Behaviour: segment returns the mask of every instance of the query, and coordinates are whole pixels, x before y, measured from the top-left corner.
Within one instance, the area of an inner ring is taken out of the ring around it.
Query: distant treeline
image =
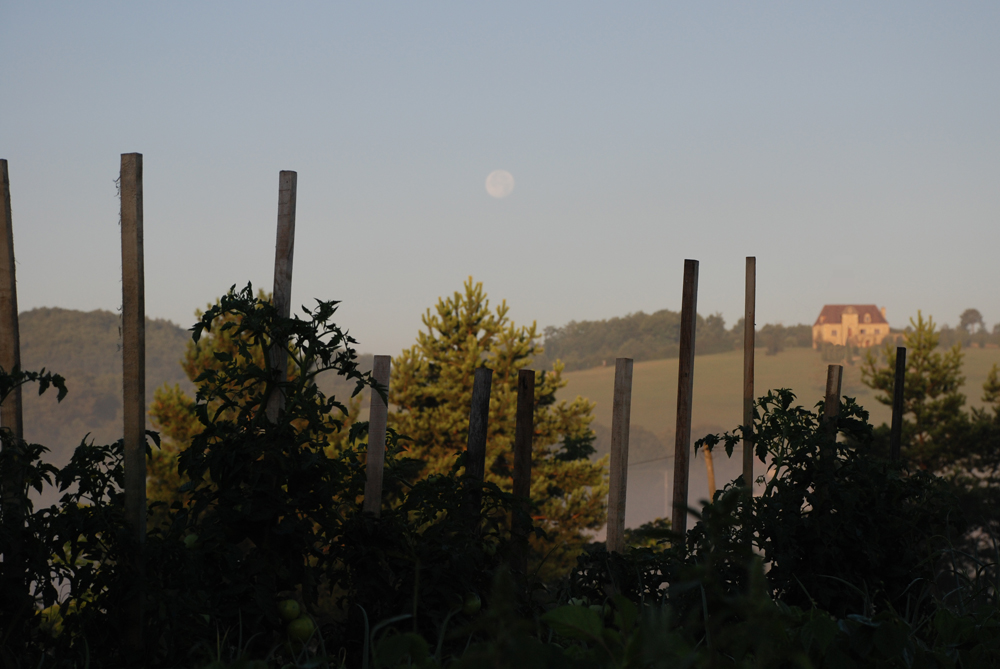
[[[616,357],[628,357],[638,361],[673,358],[678,356],[681,313],[664,309],[650,314],[640,312],[600,321],[573,321],[561,327],[545,327],[544,354],[536,361],[539,366],[550,364],[559,358],[569,371],[589,368],[612,363]],[[743,318],[728,330],[721,314],[706,316],[697,315],[696,336],[696,354],[717,353],[741,348],[743,344]],[[755,346],[773,354],[786,348],[812,346],[812,326],[801,324],[792,326],[766,325],[758,329]]]
[[[959,343],[963,348],[976,347],[993,347],[1000,346],[1000,323],[997,323],[990,332],[984,328],[972,331],[961,327],[953,328],[946,325],[940,328],[940,345],[947,348]]]

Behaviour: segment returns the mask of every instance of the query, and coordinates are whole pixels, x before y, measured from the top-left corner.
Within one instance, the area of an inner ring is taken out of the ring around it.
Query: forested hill
[[[121,438],[122,408],[121,352],[118,314],[105,311],[84,312],[57,308],[43,308],[20,313],[22,367],[28,370],[46,369],[65,376],[70,394],[59,404],[53,390],[40,397],[32,387],[25,393],[25,437],[50,448],[55,462],[61,465],[87,434],[98,443],[109,443]],[[558,358],[571,370],[595,367],[624,355],[638,361],[677,357],[681,314],[663,309],[652,314],[638,313],[602,321],[573,321],[564,326],[545,328],[545,353],[535,361],[535,368],[543,368]],[[152,402],[154,391],[165,383],[178,384],[191,395],[195,392],[180,366],[191,333],[170,321],[146,319],[146,402]],[[729,329],[720,315],[698,317],[696,351],[700,354],[716,353],[742,347],[742,319]],[[758,330],[758,346],[762,348],[811,346],[811,329],[805,325],[786,327],[768,325]],[[346,400],[355,387],[330,376],[320,381],[323,390]],[[363,355],[359,361],[363,370],[371,370],[371,355]]]
[[[640,312],[600,321],[573,321],[561,327],[547,327],[544,331],[544,355],[537,361],[541,365],[548,365],[557,359],[561,360],[569,371],[614,363],[615,357],[628,357],[638,361],[673,358],[678,356],[681,313],[664,309],[650,314]],[[742,317],[730,330],[719,313],[705,317],[697,315],[696,336],[696,354],[708,354],[721,352],[743,347],[743,321]],[[784,326],[778,325],[768,325],[758,329],[757,347],[779,350],[787,347],[812,346],[812,331],[809,325]]]
[[[56,402],[56,391],[50,390],[40,397],[34,387],[27,387],[24,397],[25,436],[27,440],[45,445],[53,452],[53,462],[64,463],[74,447],[89,433],[96,443],[110,443],[122,437],[122,365],[118,314],[105,311],[84,312],[57,308],[42,308],[21,313],[19,317],[22,369],[37,371],[42,368],[65,377],[69,393],[61,403]],[[187,380],[179,363],[191,334],[170,321],[146,319],[146,398],[151,401],[156,388],[165,383],[179,383],[187,392],[193,392],[193,386]]]
[[[63,375],[69,392],[61,403],[56,401],[56,391],[51,389],[41,396],[37,395],[37,386],[29,386],[24,395],[25,439],[48,447],[51,452],[50,462],[61,465],[67,462],[73,450],[85,436],[99,444],[112,443],[122,437],[122,359],[119,330],[120,320],[117,314],[101,310],[88,312],[55,308],[42,308],[20,313],[19,317],[22,369],[34,371],[46,370]],[[169,321],[146,319],[146,402],[152,402],[155,390],[165,384],[179,384],[183,390],[194,397],[194,386],[187,378],[180,364],[191,336],[190,332]],[[356,385],[326,373],[318,384],[328,394],[334,394],[345,403]],[[364,372],[372,369],[372,355],[361,355],[358,363]]]

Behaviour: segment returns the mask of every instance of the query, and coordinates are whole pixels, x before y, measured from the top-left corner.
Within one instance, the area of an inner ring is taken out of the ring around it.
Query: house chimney
[[[885,319],[887,322],[886,313],[886,307],[882,306],[884,307],[880,307],[881,314],[884,320]]]

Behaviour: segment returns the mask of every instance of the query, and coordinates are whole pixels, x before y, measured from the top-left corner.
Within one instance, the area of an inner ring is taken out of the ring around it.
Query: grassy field
[[[672,478],[672,457],[676,411],[677,372],[678,360],[638,362],[634,367],[631,416],[630,472],[627,523],[633,526],[657,517],[669,516],[668,503]],[[694,376],[693,438],[732,429],[742,420],[742,351],[696,357]],[[788,349],[773,357],[757,351],[755,393],[758,397],[771,389],[785,387],[794,390],[800,404],[811,407],[824,396],[827,363],[812,349]],[[598,435],[598,452],[603,455],[609,447],[614,368],[610,366],[564,374],[568,384],[559,394],[560,399],[581,395],[595,402],[595,429]],[[964,349],[964,372],[967,379],[963,389],[971,406],[981,406],[982,385],[992,365],[1000,362],[1000,349]],[[861,383],[859,364],[844,369],[843,394],[853,397],[870,412],[873,424],[889,422],[891,410],[875,400],[874,393]],[[689,502],[695,505],[708,494],[703,457],[699,456],[692,461]],[[739,475],[741,466],[738,452],[730,462],[721,452],[715,457],[716,479],[719,486]]]

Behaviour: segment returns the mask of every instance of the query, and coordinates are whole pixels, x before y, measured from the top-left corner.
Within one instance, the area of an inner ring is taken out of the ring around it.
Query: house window
[[[836,329],[832,329],[831,332],[832,336],[836,336],[837,335],[837,331]]]
[[[860,331],[861,334],[865,334],[866,332],[865,328],[861,328]]]
[[[869,314],[865,314],[864,318],[864,322],[866,323],[870,323],[871,321],[871,315]]]

